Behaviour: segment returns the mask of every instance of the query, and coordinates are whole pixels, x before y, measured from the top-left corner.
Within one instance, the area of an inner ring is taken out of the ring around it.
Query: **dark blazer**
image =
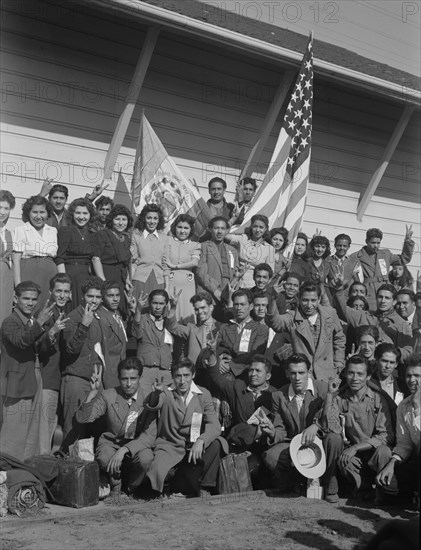
[[[119,385],[118,373],[117,368],[120,361],[126,358],[126,354],[127,342],[126,337],[121,326],[114,317],[112,312],[102,306],[98,311],[105,347],[104,354],[106,358],[106,367],[103,373],[103,384],[105,389],[112,388]]]
[[[232,372],[236,377],[240,376],[247,367],[250,362],[251,357],[256,354],[264,354],[266,350],[269,330],[267,326],[256,322],[251,319],[245,326],[242,332],[238,334],[236,323],[231,323],[223,324],[219,333],[216,353],[219,355],[223,353],[227,353],[231,355],[232,359],[230,366]],[[239,351],[241,340],[241,336],[244,330],[251,330],[247,352]]]
[[[52,315],[51,317],[44,326],[45,332],[42,336],[37,344],[38,345],[39,359],[42,367],[41,372],[43,389],[59,391],[61,382],[60,359],[60,351],[61,333],[57,334],[56,339],[52,342],[49,337],[48,332],[53,326],[60,315],[60,311],[56,305],[52,310]]]
[[[120,445],[126,446],[133,456],[137,451],[144,447],[145,436],[149,436],[151,445],[156,437],[156,413],[144,408],[145,396],[140,386],[139,386],[137,399],[130,408],[127,401],[124,397],[120,387],[107,389],[97,395],[91,402],[81,404],[76,413],[76,420],[80,423],[91,423],[97,419],[105,416],[107,429],[100,437],[99,444],[103,444],[108,441],[112,441]],[[134,439],[125,439],[126,420],[130,412],[139,412]],[[136,439],[143,433],[142,444]]]
[[[18,399],[33,397],[37,391],[37,384],[35,374],[35,364],[36,358],[35,347],[35,343],[44,331],[36,321],[30,326],[29,320],[16,309],[14,312],[3,321],[1,328],[1,340],[2,348],[1,353],[0,384],[1,394],[6,397]]]
[[[273,444],[283,442],[286,438],[291,439],[302,431],[299,413],[296,405],[295,400],[289,400],[288,394],[289,384],[288,384],[272,394],[272,401],[271,410],[274,415],[275,437]],[[314,395],[309,391],[306,392],[302,408],[300,413],[304,420],[304,426],[305,428],[313,424],[322,410],[327,393],[328,387],[328,383],[321,381],[313,380]]]
[[[220,254],[218,247],[214,242],[209,240],[202,243],[202,249],[200,261],[196,269],[196,277],[197,291],[199,292],[204,290],[212,294],[217,290],[222,291],[221,285],[222,281],[222,266]],[[230,245],[225,243],[228,256],[229,275],[230,279],[233,277],[235,269],[238,265],[238,252],[236,248]]]

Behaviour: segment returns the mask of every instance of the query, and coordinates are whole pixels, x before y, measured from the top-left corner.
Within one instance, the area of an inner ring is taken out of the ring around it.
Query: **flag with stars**
[[[244,228],[250,225],[251,217],[256,214],[262,214],[268,216],[270,228],[285,226],[288,230],[290,242],[295,238],[301,227],[307,194],[311,151],[313,84],[313,64],[312,37],[310,37],[286,112],[268,170],[241,225],[233,228],[233,232],[243,232]]]

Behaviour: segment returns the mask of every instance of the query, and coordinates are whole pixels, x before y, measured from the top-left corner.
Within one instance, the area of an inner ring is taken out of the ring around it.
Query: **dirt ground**
[[[81,549],[145,549],[222,550],[239,549],[243,550],[272,549],[298,550],[304,549],[341,550],[362,549],[373,534],[389,519],[410,519],[419,516],[415,511],[396,507],[382,509],[364,506],[342,498],[338,504],[330,505],[323,501],[315,501],[302,497],[294,498],[270,496],[261,491],[240,495],[226,495],[202,498],[186,499],[174,498],[148,501],[134,500],[124,496],[118,501],[105,501],[94,507],[79,510],[49,505],[36,517],[28,518],[7,517],[0,520],[1,550],[32,549],[40,550]]]

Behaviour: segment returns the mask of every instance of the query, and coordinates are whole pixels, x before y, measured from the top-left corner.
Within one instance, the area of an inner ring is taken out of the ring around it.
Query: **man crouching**
[[[85,402],[81,405],[76,414],[76,420],[80,423],[90,423],[101,417],[106,416],[107,431],[100,436],[95,455],[101,470],[108,473],[112,494],[118,494],[121,489],[121,480],[123,476],[127,481],[127,492],[132,493],[140,484],[143,479],[149,463],[148,459],[148,452],[145,448],[146,439],[152,444],[156,436],[156,413],[143,408],[146,395],[139,383],[143,368],[139,358],[131,357],[121,361],[118,366],[118,372],[119,386],[99,392],[102,376],[102,367],[96,368],[91,379],[91,390]],[[142,433],[142,443],[137,439]]]

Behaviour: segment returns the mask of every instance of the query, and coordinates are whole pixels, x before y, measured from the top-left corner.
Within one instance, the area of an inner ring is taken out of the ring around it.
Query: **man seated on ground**
[[[382,285],[378,288],[376,296],[377,304],[377,310],[374,312],[354,309],[346,305],[343,290],[338,290],[335,297],[338,315],[351,326],[356,328],[362,325],[373,325],[378,327],[381,341],[391,343],[400,348],[402,362],[412,353],[412,332],[410,326],[395,310],[396,300],[396,291],[393,285],[387,283]]]
[[[211,395],[205,388],[198,387],[194,382],[195,366],[190,360],[184,359],[172,367],[173,384],[170,388],[157,379],[154,385],[154,390],[150,395],[146,406],[152,411],[160,411],[157,440],[148,451],[150,466],[147,473],[152,489],[160,493],[164,491],[164,483],[172,477],[176,468],[177,472],[172,482],[172,489],[190,494],[194,493],[198,495],[203,491],[212,491],[216,486],[221,450],[221,443],[218,438],[222,431],[216,415]]]
[[[253,298],[249,289],[241,289],[236,291],[232,294],[233,312],[233,319],[228,323],[224,323],[221,327],[217,342],[217,349],[216,354],[219,359],[219,368],[222,373],[232,378],[241,376],[248,366],[250,362],[251,356],[257,353],[262,354],[266,351],[269,330],[267,326],[255,321],[251,317],[251,312],[253,308]]]
[[[271,376],[271,363],[262,355],[257,355],[252,356],[250,364],[247,369],[248,384],[240,379],[229,380],[220,373],[216,353],[216,341],[210,341],[209,345],[211,352],[206,361],[207,371],[219,398],[227,401],[231,409],[232,421],[228,435],[224,435],[237,451],[251,450],[259,455],[267,446],[267,434],[260,429],[259,416],[253,424],[246,423],[261,406],[268,410],[262,415],[263,419],[270,411],[272,393],[276,389],[269,384]]]
[[[322,438],[327,467],[322,480],[326,500],[331,503],[338,502],[338,485],[335,473],[335,463],[342,447],[342,440],[340,435],[332,433],[326,433],[322,430],[318,420],[322,410],[328,387],[326,382],[313,380],[310,375],[310,361],[306,355],[299,353],[290,356],[287,360],[287,373],[290,383],[273,393],[271,408],[274,418],[273,424],[269,424],[264,428],[271,446],[263,455],[264,462],[273,475],[273,484],[282,492],[287,492],[295,487],[298,494],[300,476],[294,468],[289,452],[290,440],[302,432],[302,445],[313,443],[316,435]]]
[[[269,307],[267,324],[277,332],[287,331],[290,335],[293,353],[304,353],[309,359],[312,365],[312,374],[315,379],[327,381],[331,377],[338,375],[344,366],[345,342],[345,336],[339,319],[335,311],[330,307],[321,306],[321,290],[319,285],[309,282],[302,285],[299,292],[299,306],[297,310],[280,315],[271,303]]]
[[[364,359],[357,354],[347,359],[345,373],[346,387],[338,393],[338,385],[336,381],[330,380],[321,420],[321,425],[331,433],[341,434],[344,429],[345,449],[341,450],[337,465],[340,472],[355,485],[354,496],[366,499],[371,498],[371,488],[374,477],[388,462],[392,455],[391,450],[394,440],[394,429],[390,409],[385,397],[378,392],[368,387],[367,365]],[[341,416],[345,421],[342,429]]]
[[[90,382],[91,390],[86,399],[80,406],[76,413],[76,420],[80,423],[90,423],[102,417],[106,417],[107,431],[101,435],[95,452],[95,457],[99,464],[101,470],[108,473],[112,494],[120,493],[122,482],[122,477],[126,477],[127,492],[132,493],[140,485],[149,464],[148,459],[149,455],[144,446],[147,437],[151,446],[156,436],[156,414],[143,408],[146,395],[139,383],[143,368],[140,360],[134,357],[130,357],[121,361],[118,366],[118,372],[119,386],[100,391],[102,375],[102,366],[95,370]],[[139,444],[138,436],[142,433],[142,443]]]
[[[420,408],[421,398],[421,354],[414,354],[407,359],[405,371],[405,380],[411,394],[398,405],[396,431],[396,444],[393,449],[391,458],[376,477],[376,481],[379,486],[388,488],[392,491],[404,493],[409,489],[418,493],[418,500],[420,495],[419,475],[420,453],[420,420],[421,412]]]

